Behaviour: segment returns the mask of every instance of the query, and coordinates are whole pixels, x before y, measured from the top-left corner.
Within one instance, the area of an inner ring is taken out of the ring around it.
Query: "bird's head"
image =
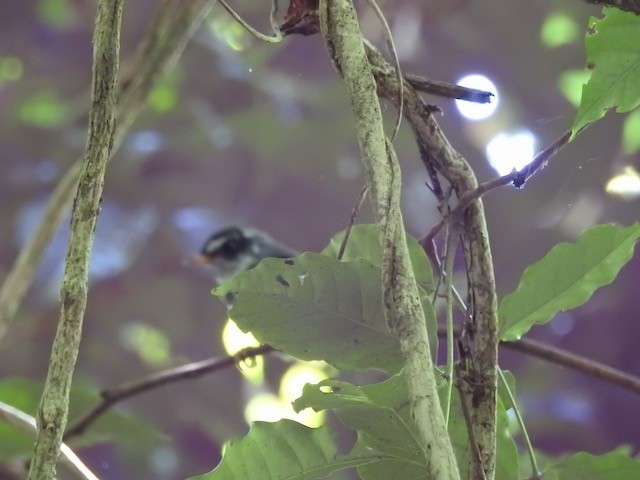
[[[199,257],[199,262],[212,268],[216,276],[216,280],[221,283],[240,273],[256,266],[262,259],[270,257],[283,258],[294,257],[296,253],[280,245],[265,233],[254,229],[242,228],[233,226],[219,231],[210,236],[201,249]]]

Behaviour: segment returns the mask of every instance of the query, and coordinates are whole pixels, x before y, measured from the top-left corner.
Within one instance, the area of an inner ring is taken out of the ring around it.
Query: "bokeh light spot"
[[[3,57],[0,57],[0,84],[7,82],[20,80],[22,77],[24,69],[22,61],[18,57],[12,56],[7,56]]]
[[[511,173],[514,169],[519,171],[531,162],[534,156],[535,138],[531,131],[525,130],[515,134],[501,133],[492,139],[486,147],[486,155],[491,166],[501,175],[505,175]]]
[[[546,17],[541,28],[541,41],[546,47],[553,48],[574,42],[578,37],[579,29],[575,20],[570,16],[566,14],[558,12],[554,12]]]
[[[589,79],[591,74],[587,69],[575,69],[573,70],[568,70],[561,73],[558,80],[558,87],[567,100],[576,108],[580,105],[582,94],[582,89]]]
[[[611,195],[627,201],[634,200],[640,196],[640,174],[633,166],[626,166],[621,173],[611,178],[607,183],[605,189],[607,193]]]
[[[234,355],[247,348],[260,346],[260,344],[250,332],[245,333],[239,328],[234,321],[229,318],[222,332],[222,339],[225,350],[230,355]],[[264,361],[262,356],[256,356],[256,357],[243,361],[239,366],[244,377],[248,380],[258,385],[262,383],[264,379]]]
[[[147,365],[154,366],[164,366],[170,361],[171,355],[171,351],[169,339],[165,333],[148,324],[137,322],[125,327],[121,332],[121,341],[126,347],[137,354]]]
[[[65,121],[68,115],[68,109],[67,102],[63,101],[56,93],[49,91],[41,91],[23,101],[18,108],[18,116],[21,121],[25,123],[45,128],[49,128],[58,126]]]
[[[75,13],[72,2],[69,0],[40,0],[37,5],[36,11],[41,20],[51,26],[62,29],[71,26],[75,20]]]
[[[226,15],[213,17],[208,23],[208,25],[213,34],[227,45],[232,51],[242,51],[249,47],[251,43],[251,38],[247,31],[232,18]]]

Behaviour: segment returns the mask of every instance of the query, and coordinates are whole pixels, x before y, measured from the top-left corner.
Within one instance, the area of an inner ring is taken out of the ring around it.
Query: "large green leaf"
[[[359,224],[353,226],[342,259],[346,261],[363,258],[381,268],[382,258],[378,229],[375,224]],[[414,237],[407,235],[407,245],[417,283],[427,292],[431,292],[435,289],[432,269],[424,249]],[[337,257],[344,237],[344,232],[340,232],[333,237],[328,245],[321,253],[331,256]]]
[[[359,441],[366,447],[381,453],[378,460],[358,467],[361,478],[368,480],[385,480],[389,478],[416,479],[424,478],[428,454],[420,445],[411,415],[405,376],[397,375],[379,384],[358,387],[345,382],[326,380],[316,385],[306,385],[300,398],[294,402],[294,408],[298,411],[309,407],[315,410],[333,409],[345,426],[358,432]],[[518,456],[516,447],[508,432],[508,419],[503,404],[498,404],[498,454],[496,472],[496,480],[509,480],[514,478],[518,468]],[[448,431],[454,448],[462,479],[468,476],[469,453],[467,430],[458,395],[454,389]],[[447,393],[443,382],[439,390],[441,403]]]
[[[223,460],[212,472],[190,479],[211,480],[270,480],[283,479],[300,480],[321,478],[334,471],[367,463],[375,460],[380,455],[375,452],[357,448],[345,455],[340,455],[335,442],[328,427],[313,429],[289,420],[282,420],[276,423],[258,422],[253,423],[249,433],[244,438],[228,442],[225,446]]]
[[[526,269],[516,290],[504,298],[499,307],[500,329],[500,339],[508,341],[517,340],[534,325],[548,322],[556,313],[580,306],[588,300],[597,288],[612,282],[624,264],[632,258],[635,243],[640,236],[640,222],[628,227],[622,227],[612,224],[596,226],[585,231],[575,243],[563,243],[556,246],[542,259]]]
[[[256,268],[238,275],[214,290],[214,294],[223,297],[231,293],[236,298],[229,314],[242,330],[251,331],[258,340],[303,360],[324,360],[340,369],[357,370],[376,368],[390,372],[397,372],[403,366],[398,340],[388,332],[383,313],[380,269],[365,259],[344,262],[316,253],[306,253],[294,259],[265,259]],[[436,332],[435,314],[430,302],[424,302],[423,306],[430,331]]]
[[[573,480],[578,479],[601,480],[623,480],[640,479],[640,461],[634,459],[623,453],[616,451],[597,456],[581,452],[570,456],[562,460],[552,464],[543,471],[544,480]]]
[[[586,37],[585,44],[587,67],[593,70],[591,77],[583,88],[581,102],[572,127],[573,136],[583,127],[603,117],[607,110],[615,107],[618,112],[627,112],[637,107],[640,103],[640,16],[613,8],[605,8],[605,19],[591,18],[589,24],[590,30]]]

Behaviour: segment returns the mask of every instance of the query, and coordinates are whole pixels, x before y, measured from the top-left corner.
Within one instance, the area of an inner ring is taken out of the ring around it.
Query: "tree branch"
[[[478,199],[470,203],[461,216],[463,236],[463,243],[468,272],[471,322],[466,326],[462,340],[470,356],[466,376],[469,396],[470,415],[481,454],[481,462],[472,462],[470,479],[493,478],[495,470],[496,444],[497,344],[497,301],[493,268],[488,235],[482,202]],[[414,131],[421,152],[431,168],[445,178],[452,186],[458,198],[476,189],[478,184],[471,168],[464,158],[453,149],[433,117],[431,108],[424,104],[415,89],[405,81],[404,115]],[[377,82],[379,94],[395,104],[398,100],[394,90],[397,86],[397,81],[389,64],[373,46],[367,45],[367,53]]]
[[[570,141],[572,131],[569,130],[547,147],[536,155],[530,164],[520,171],[515,170],[508,174],[494,178],[483,183],[473,190],[464,193],[451,213],[452,216],[459,215],[473,202],[477,200],[487,193],[491,191],[511,183],[517,188],[522,188],[528,180],[545,167],[550,159],[563,147]],[[422,244],[429,254],[430,258],[433,258],[432,247],[433,241],[444,225],[444,218],[437,223],[423,239]]]
[[[485,91],[439,81],[432,80],[412,74],[404,74],[404,78],[415,90],[430,94],[447,98],[458,99],[476,103],[489,103],[494,95],[490,92]]]
[[[35,418],[14,407],[3,402],[0,402],[0,418],[6,422],[13,425],[20,430],[30,435],[37,435],[37,427]],[[66,444],[62,443],[60,448],[61,458],[77,475],[88,480],[99,480],[71,449]],[[24,472],[26,475],[26,467]]]
[[[114,405],[126,399],[168,384],[190,379],[194,379],[237,364],[245,360],[269,353],[274,351],[273,347],[265,344],[258,347],[245,348],[236,355],[220,358],[212,358],[161,371],[140,380],[128,382],[120,386],[100,392],[103,400],[93,409],[84,415],[66,431],[64,438],[67,442],[71,438],[80,435],[93,423]]]
[[[514,342],[501,342],[500,346],[535,356],[550,363],[563,366],[580,372],[584,374],[618,386],[637,394],[640,394],[640,378],[612,367],[583,356],[531,339],[523,338]]]
[[[388,327],[398,338],[405,365],[412,416],[427,463],[425,478],[460,479],[457,464],[444,422],[444,418],[438,398],[424,316],[408,252],[399,201],[400,195],[400,171],[392,146],[385,141],[379,101],[376,95],[376,87],[365,51],[354,7],[349,0],[325,0],[320,2],[319,14],[321,32],[331,59],[343,79],[351,103],[373,211],[380,230],[380,241],[383,254],[382,281],[384,310]]]
[[[120,34],[122,16],[123,0],[100,0],[98,7],[93,42],[94,48],[93,61],[92,104],[89,116],[89,128],[88,139],[71,220],[71,229],[61,289],[61,313],[49,365],[49,369],[37,415],[38,433],[35,445],[35,451],[29,473],[29,480],[46,480],[55,478],[56,465],[67,420],[71,382],[80,344],[82,325],[87,299],[89,265],[94,232],[100,206],[106,167],[114,141],[116,109],[116,92],[119,68]]]
[[[115,137],[112,151],[113,155],[146,102],[148,95],[156,81],[177,62],[188,41],[199,26],[216,0],[193,0],[186,2],[179,0],[164,0],[145,37],[138,48],[136,55],[123,77],[118,94]],[[0,340],[4,335],[10,322],[15,315],[32,281],[45,250],[61,223],[71,203],[77,184],[82,160],[80,158],[65,174],[56,187],[34,232],[22,249],[0,289]]]
[[[122,385],[102,391],[102,401],[68,428],[64,436],[65,441],[82,434],[105,413],[118,403],[143,393],[174,383],[197,378],[232,366],[236,366],[239,362],[275,351],[271,346],[264,345],[245,349],[234,355],[221,358],[215,357],[160,371],[142,379],[128,382]],[[523,338],[515,342],[500,342],[500,346],[506,348],[539,358],[550,363],[570,368],[589,376],[620,387],[640,395],[640,378],[580,355],[534,340]],[[437,336],[445,338],[447,334],[445,327],[439,327]],[[460,330],[454,332],[456,338],[460,338]]]

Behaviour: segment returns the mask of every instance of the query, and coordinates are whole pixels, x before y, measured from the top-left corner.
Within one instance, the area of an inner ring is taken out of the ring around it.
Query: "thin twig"
[[[24,432],[30,435],[35,435],[37,431],[36,419],[22,411],[4,402],[0,402],[0,418]],[[81,477],[90,480],[99,480],[97,476],[84,464],[68,445],[62,443],[60,448],[61,454],[61,459],[74,471]]]
[[[357,199],[352,211],[349,222],[344,234],[337,257],[338,260],[341,260],[344,254],[351,231],[366,196],[367,191],[368,189],[366,184],[362,189]]]
[[[513,178],[512,183],[517,188],[521,188],[534,175],[544,168],[548,162],[556,153],[570,141],[572,132],[573,131],[569,130],[553,142],[546,148],[535,156],[531,163],[528,164],[526,168],[519,172],[513,172]],[[585,129],[583,128],[580,132],[581,132]]]
[[[116,404],[129,398],[160,387],[165,385],[196,378],[235,365],[245,360],[269,353],[274,351],[273,347],[266,345],[244,349],[235,355],[222,358],[217,357],[204,360],[161,371],[140,380],[128,382],[120,386],[106,390],[101,393],[103,400],[93,409],[83,416],[72,426],[66,432],[64,438],[67,440],[81,434],[100,417]]]
[[[115,405],[125,400],[163,386],[200,377],[238,364],[239,362],[275,351],[271,346],[264,345],[245,349],[235,355],[222,358],[216,357],[164,370],[139,380],[128,382],[122,385],[101,392],[103,400],[91,410],[84,415],[66,431],[64,439],[68,440],[85,432],[88,427]],[[537,341],[524,338],[515,342],[500,342],[501,347],[531,355],[553,364],[567,367],[610,384],[617,385],[640,396],[640,378],[580,355]],[[439,327],[438,337],[446,338],[447,333],[446,327]],[[454,331],[455,338],[460,338],[460,329]]]
[[[551,363],[563,366],[580,372],[584,374],[618,386],[637,394],[640,395],[640,378],[638,377],[589,358],[531,339],[523,338],[515,342],[502,342],[499,344],[503,347],[532,355]]]
[[[470,204],[483,196],[487,193],[500,187],[512,184],[517,188],[522,188],[527,181],[546,166],[551,158],[563,147],[568,143],[571,137],[571,130],[569,130],[536,155],[529,165],[521,171],[514,171],[508,174],[494,178],[483,183],[473,190],[464,193],[451,213],[453,215],[457,215],[464,211]],[[443,221],[442,219],[432,227],[427,235],[421,239],[421,244],[428,249],[443,226]]]
[[[439,81],[432,80],[416,75],[407,73],[404,76],[405,81],[409,83],[415,90],[425,93],[443,97],[462,100],[477,103],[490,103],[494,94],[490,92]]]
[[[449,419],[451,402],[454,380],[454,334],[453,311],[453,270],[457,245],[458,234],[452,220],[448,225],[446,234],[445,247],[446,249],[441,277],[444,275],[445,288],[446,292],[446,317],[447,343],[446,355],[447,361],[446,370],[448,374],[446,404],[444,409],[445,417],[445,424],[449,426]]]
[[[529,179],[545,167],[550,159],[558,153],[560,149],[568,143],[571,137],[571,130],[569,130],[536,155],[532,161],[524,168],[520,171],[514,171],[506,175],[492,179],[479,185],[475,190],[465,193],[460,199],[453,212],[459,212],[464,211],[470,203],[476,200],[485,194],[497,188],[511,183],[517,188],[522,188]]]
[[[601,381],[618,386],[631,392],[640,395],[640,377],[635,376],[587,357],[535,340],[526,338],[512,342],[500,341],[500,347],[516,351],[536,357],[549,363],[569,368]],[[438,327],[438,337],[446,338],[446,327]],[[460,337],[460,330],[456,330],[455,336]]]
[[[278,7],[277,0],[272,0],[272,7],[270,13],[270,24],[274,34],[272,37],[263,34],[252,27],[236,12],[227,4],[225,0],[218,0],[231,16],[244,28],[255,37],[263,41],[270,43],[279,43],[283,40],[283,35],[275,19],[275,15]]]
[[[535,452],[527,429],[514,395],[510,388],[502,370],[498,368],[498,374],[501,382],[511,404],[515,416],[521,431],[530,461],[533,474],[531,478],[541,478],[541,476]]]
[[[399,131],[403,114],[402,110],[403,100],[403,82],[401,81],[403,77],[397,51],[389,25],[381,9],[375,0],[367,0],[382,25],[386,39],[388,48],[393,58],[393,63],[397,79],[398,79],[398,90],[397,94],[399,99],[399,107],[397,110],[396,122],[390,139],[393,143]]]
[[[475,201],[487,193],[495,189],[511,183],[517,188],[522,188],[529,179],[545,167],[550,159],[563,147],[570,141],[572,131],[569,130],[536,155],[532,161],[521,171],[514,171],[506,175],[492,179],[479,185],[476,189],[465,193],[460,199],[453,212],[455,214],[459,213],[465,210],[471,202]]]

